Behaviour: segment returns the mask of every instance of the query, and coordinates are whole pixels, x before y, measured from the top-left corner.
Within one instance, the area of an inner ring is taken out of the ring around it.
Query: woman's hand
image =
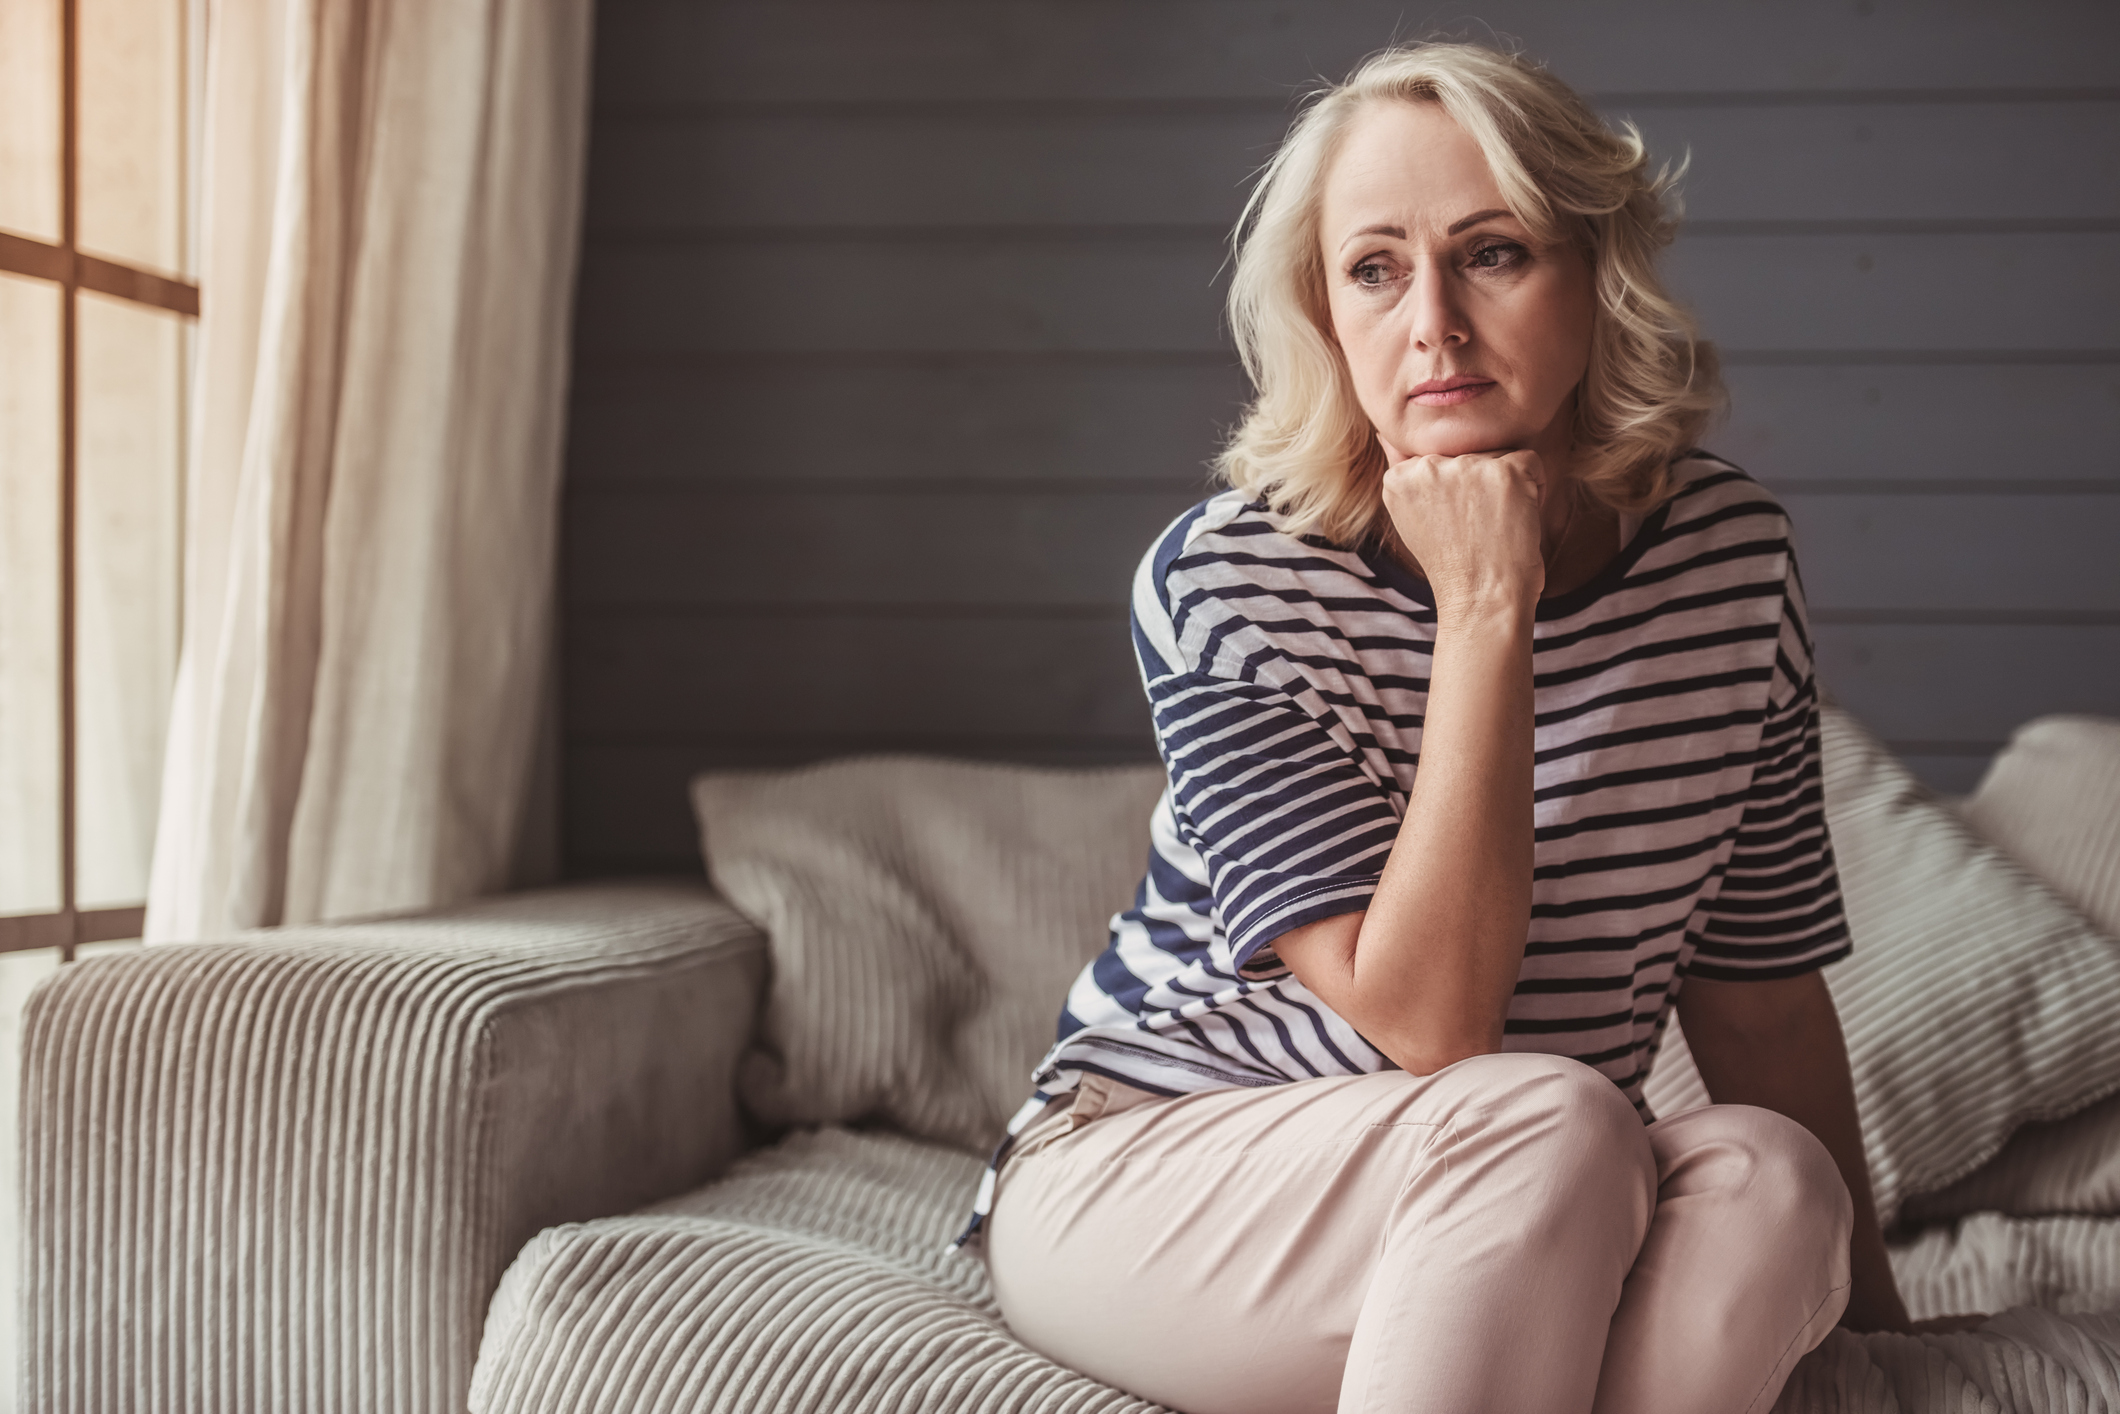
[[[1379,442],[1390,462],[1382,484],[1383,501],[1397,533],[1432,588],[1439,616],[1446,619],[1488,604],[1512,604],[1536,600],[1544,587],[1546,569],[1541,551],[1541,509],[1545,492],[1545,470],[1537,453],[1529,450],[1448,457],[1429,455],[1406,458],[1380,437]]]

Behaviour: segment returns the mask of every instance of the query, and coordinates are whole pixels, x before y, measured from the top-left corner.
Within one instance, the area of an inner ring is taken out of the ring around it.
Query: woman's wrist
[[[1527,631],[1534,617],[1538,598],[1536,590],[1528,586],[1495,585],[1448,596],[1437,594],[1436,599],[1438,631],[1457,635],[1482,632],[1499,632],[1514,636]]]

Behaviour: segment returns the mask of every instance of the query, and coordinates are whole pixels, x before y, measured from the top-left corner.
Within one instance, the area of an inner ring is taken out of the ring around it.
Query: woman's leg
[[[1660,1173],[1656,1212],[1612,1326],[1595,1408],[1599,1414],[1734,1414],[1770,1409],[1795,1363],[1830,1332],[1848,1300],[1851,1199],[1829,1153],[1806,1129],[1779,1114],[1749,1106],[1713,1105],[1661,1120],[1647,1130]]]
[[[1539,1055],[1490,1055],[1421,1078],[1394,1072],[1159,1100],[1038,1132],[1004,1168],[986,1241],[996,1294],[1017,1335],[1060,1362],[1190,1414],[1506,1410],[1513,1414],[1582,1414],[1594,1394],[1611,1318],[1653,1210],[1654,1163],[1640,1119],[1610,1081],[1575,1062]],[[1094,1113],[1107,1091],[1094,1088],[1083,1108]]]

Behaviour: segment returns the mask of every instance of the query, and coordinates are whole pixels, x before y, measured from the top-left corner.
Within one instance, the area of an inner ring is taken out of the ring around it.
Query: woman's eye
[[[1506,268],[1519,262],[1525,254],[1524,248],[1514,243],[1502,242],[1480,247],[1472,253],[1471,262],[1475,268],[1486,269]]]
[[[1354,267],[1351,273],[1358,284],[1374,287],[1387,283],[1392,276],[1385,265],[1377,261],[1365,261]]]

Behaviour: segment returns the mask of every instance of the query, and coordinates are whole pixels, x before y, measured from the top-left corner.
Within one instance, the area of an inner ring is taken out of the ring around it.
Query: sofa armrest
[[[22,1407],[48,1411],[161,1410],[462,1411],[487,1305],[507,1262],[531,1235],[555,1223],[617,1213],[691,1188],[713,1176],[743,1147],[733,1090],[735,1064],[748,1041],[765,967],[763,938],[697,882],[593,885],[504,896],[433,914],[247,935],[241,941],[157,947],[65,967],[31,998],[24,1023]]]

